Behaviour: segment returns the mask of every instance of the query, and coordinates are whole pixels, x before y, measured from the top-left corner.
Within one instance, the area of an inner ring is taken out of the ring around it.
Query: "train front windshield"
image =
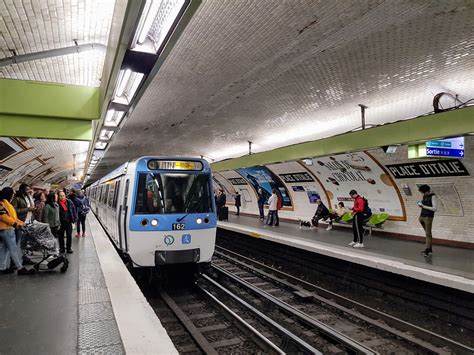
[[[151,173],[140,173],[138,176],[138,186],[135,210],[135,214],[170,214],[193,213],[212,213],[211,193],[209,179],[209,175],[205,174]]]

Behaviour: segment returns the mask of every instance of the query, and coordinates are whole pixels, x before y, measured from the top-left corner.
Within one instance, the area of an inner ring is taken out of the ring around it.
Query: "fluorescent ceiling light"
[[[109,139],[113,136],[114,132],[106,129],[102,129],[101,133],[100,134],[99,139],[104,140],[111,140]],[[101,149],[100,147],[99,149]]]
[[[122,104],[129,105],[136,93],[144,77],[143,73],[132,72],[132,71],[128,69],[124,71],[122,69],[119,81],[116,92],[114,96],[113,102]]]
[[[105,126],[115,127],[119,126],[124,116],[125,112],[123,111],[116,111],[112,109],[107,112],[104,123]]]
[[[105,142],[98,142],[95,144],[95,148],[98,149],[105,149],[107,147],[107,143]]]
[[[152,53],[156,53],[162,45],[165,39],[169,33],[180,12],[184,6],[186,2],[185,0],[147,0],[139,22],[133,43],[132,48],[137,51]]]

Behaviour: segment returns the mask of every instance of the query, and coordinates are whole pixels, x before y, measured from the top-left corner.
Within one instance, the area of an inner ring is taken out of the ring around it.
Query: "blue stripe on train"
[[[178,230],[195,230],[216,228],[217,224],[217,218],[215,213],[199,213],[197,214],[190,214],[184,217],[187,214],[139,214],[130,216],[129,230],[134,231],[169,231],[173,230],[173,224],[184,224],[186,228]],[[154,218],[159,222],[157,226],[152,226],[151,222]],[[196,223],[198,218],[202,220],[201,224]],[[205,218],[209,219],[209,223],[204,223]],[[145,227],[142,223],[143,220],[147,220]]]

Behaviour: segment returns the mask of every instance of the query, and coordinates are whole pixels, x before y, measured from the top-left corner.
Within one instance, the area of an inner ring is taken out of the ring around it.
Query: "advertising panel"
[[[354,189],[361,195],[368,199],[370,207],[374,213],[378,213],[385,212],[389,213],[391,219],[402,220],[406,220],[405,210],[400,196],[395,184],[392,179],[376,161],[368,154],[364,152],[357,152],[313,159],[313,165],[307,167],[324,185],[332,206],[342,201],[348,207],[352,207],[353,202],[349,194],[350,190]]]
[[[282,203],[283,207],[292,207],[292,203],[288,192],[286,188],[277,176],[267,168],[263,166],[255,166],[248,168],[241,168],[237,170],[242,177],[246,180],[253,186],[256,192],[260,188],[261,188],[267,202],[273,188],[277,189],[277,190],[282,198]]]

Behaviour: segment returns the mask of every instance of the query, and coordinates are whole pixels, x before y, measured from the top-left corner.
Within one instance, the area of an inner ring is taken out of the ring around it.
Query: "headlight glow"
[[[150,222],[153,227],[159,226],[158,225],[159,223],[157,219],[152,219],[151,222]]]
[[[202,223],[202,219],[201,218],[197,218],[196,222],[197,224],[201,224]]]

